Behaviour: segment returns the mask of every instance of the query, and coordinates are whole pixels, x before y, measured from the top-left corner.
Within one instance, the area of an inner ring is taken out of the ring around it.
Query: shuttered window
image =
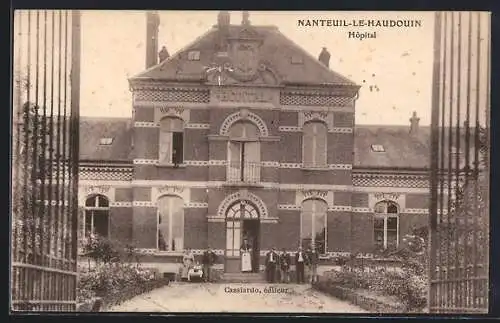
[[[303,127],[303,166],[306,168],[320,168],[327,167],[327,134],[328,134],[326,125],[322,122],[314,121],[305,123]]]
[[[184,160],[184,129],[183,120],[177,118],[167,117],[160,120],[159,156],[159,164],[181,164]]]
[[[328,206],[324,201],[316,199],[309,199],[302,202],[301,225],[301,244],[304,249],[315,248],[318,254],[325,254],[327,250],[327,210]]]
[[[183,244],[184,232],[184,202],[180,197],[167,195],[169,196],[163,196],[158,199],[158,249],[165,251],[182,251],[184,248]]]

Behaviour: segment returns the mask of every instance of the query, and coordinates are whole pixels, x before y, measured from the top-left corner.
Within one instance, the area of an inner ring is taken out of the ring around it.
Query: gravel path
[[[185,283],[173,283],[169,285],[138,296],[120,305],[114,307],[109,311],[128,312],[279,312],[308,313],[367,313],[360,308],[312,289],[309,285],[283,284],[217,284]]]

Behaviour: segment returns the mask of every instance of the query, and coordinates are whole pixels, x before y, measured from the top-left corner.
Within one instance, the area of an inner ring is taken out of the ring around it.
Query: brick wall
[[[133,231],[132,229],[133,242],[137,248],[157,248],[157,209],[152,207],[134,207],[133,210]]]
[[[365,208],[369,207],[369,197],[368,193],[353,193],[352,196],[351,200],[352,202],[352,207],[365,207]]]
[[[373,252],[374,247],[373,228],[373,215],[370,213],[357,213],[353,212],[351,223],[351,252]]]
[[[207,244],[208,232],[206,213],[206,209],[200,208],[186,208],[184,211],[184,247],[191,249],[202,249],[206,248]]]
[[[159,128],[135,127],[134,130],[134,152],[135,158],[142,159],[158,159],[159,155],[159,149],[158,151],[159,143]]]
[[[185,129],[184,134],[184,160],[208,160],[209,153],[208,144],[208,129]]]
[[[354,127],[354,113],[348,112],[335,112],[334,115],[334,126],[337,127]]]
[[[118,202],[129,202],[133,201],[133,190],[130,188],[115,188],[115,201]]]
[[[111,207],[110,210],[110,217],[109,221],[110,225],[110,239],[119,241],[123,243],[128,243],[132,242],[133,218],[132,209],[128,207]]]
[[[424,209],[429,207],[430,200],[428,194],[406,194],[406,208],[411,208]]]
[[[290,210],[279,210],[279,217],[278,232],[279,238],[276,247],[290,249],[296,249],[300,240],[300,211]]]
[[[327,160],[328,164],[353,164],[353,144],[354,138],[352,133],[329,133],[328,138],[328,158]]]
[[[225,249],[226,247],[226,234],[225,223],[217,222],[208,222],[207,225],[207,233],[208,231],[207,239],[208,244],[211,248],[216,249]]]
[[[327,250],[330,252],[335,251],[343,251],[350,250],[351,244],[351,216],[350,212],[328,212],[327,219],[327,240],[328,246]]]
[[[138,107],[139,108],[135,108],[135,117],[134,121],[141,122],[154,122],[154,108]]]

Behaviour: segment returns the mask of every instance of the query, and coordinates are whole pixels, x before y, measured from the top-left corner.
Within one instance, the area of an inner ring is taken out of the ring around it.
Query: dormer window
[[[104,137],[102,138],[100,138],[99,145],[105,145],[103,146],[111,145],[113,143],[113,139],[115,138]]]
[[[217,57],[228,57],[228,52],[226,51],[219,51],[221,52],[217,52]]]
[[[303,64],[303,57],[300,55],[293,55],[291,58],[291,63],[294,64]]]
[[[200,59],[200,51],[189,51],[188,54],[188,60],[191,61],[199,61]]]
[[[385,149],[383,145],[375,144],[373,145],[371,145],[371,150],[374,152],[385,152]]]

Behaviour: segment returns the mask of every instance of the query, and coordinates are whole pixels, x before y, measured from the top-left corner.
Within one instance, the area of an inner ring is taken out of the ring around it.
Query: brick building
[[[228,13],[220,12],[215,27],[170,58],[164,48],[157,63],[157,17],[148,14],[147,70],[129,80],[133,96],[132,119],[108,118],[81,118],[80,204],[83,210],[81,232],[93,232],[134,245],[149,255],[148,261],[164,271],[170,261],[188,247],[198,254],[209,245],[221,254],[225,272],[239,272],[239,250],[243,231],[255,240],[256,260],[273,247],[293,251],[300,244],[317,248],[324,258],[337,252],[372,252],[375,248],[396,246],[410,229],[427,223],[429,129],[418,126],[418,119],[414,114],[408,126],[355,126],[355,102],[360,87],[328,67],[329,55],[325,48],[316,60],[272,26],[252,26],[245,14],[241,25],[230,24]]]

